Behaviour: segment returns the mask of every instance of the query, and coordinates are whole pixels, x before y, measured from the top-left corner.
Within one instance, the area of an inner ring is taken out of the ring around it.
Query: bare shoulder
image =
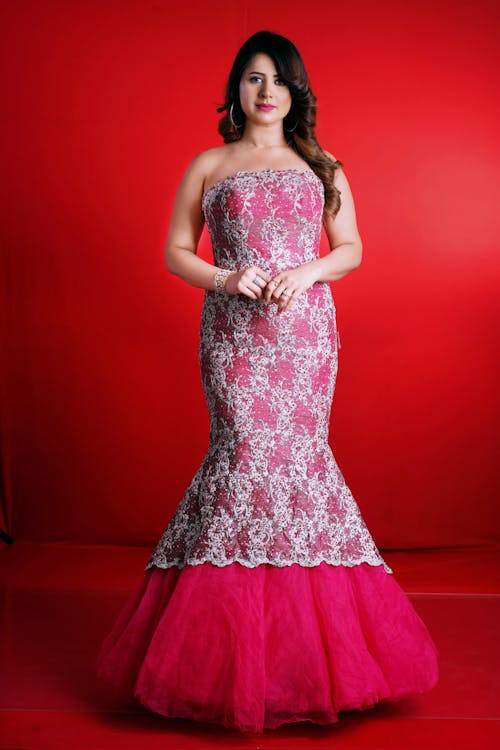
[[[201,201],[207,175],[210,173],[213,163],[216,158],[216,148],[212,149],[208,149],[195,155],[191,160],[185,169],[179,187],[178,195],[180,200],[185,201]]]
[[[330,152],[324,149],[322,149],[324,154],[334,163],[338,161],[336,157]]]
[[[339,163],[334,172],[333,184],[340,190],[345,192],[350,191],[348,181],[343,169],[342,162],[339,162],[335,156],[330,152],[324,149],[323,148],[323,153],[330,159],[335,163]]]
[[[207,149],[197,154],[193,159],[190,166],[194,170],[203,173],[205,177],[216,171],[225,159],[226,160],[231,150],[230,145],[224,145]]]
[[[219,163],[227,149],[227,146],[216,146],[198,153],[193,159],[192,164],[202,169],[204,168],[208,170],[212,169],[215,165]]]

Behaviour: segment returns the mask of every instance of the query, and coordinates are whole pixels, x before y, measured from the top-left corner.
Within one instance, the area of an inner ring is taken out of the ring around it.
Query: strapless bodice
[[[257,171],[240,171],[216,182],[207,189],[203,197],[202,206],[213,249],[214,261],[217,266],[236,270],[253,265],[257,265],[272,274],[284,269],[295,267],[318,257],[321,233],[324,198],[323,183],[311,169],[291,169],[281,170],[265,169]]]

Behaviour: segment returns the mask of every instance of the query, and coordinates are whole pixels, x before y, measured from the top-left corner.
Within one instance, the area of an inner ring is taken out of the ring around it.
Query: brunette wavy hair
[[[239,84],[243,73],[252,58],[259,53],[268,55],[274,62],[278,74],[289,88],[292,100],[291,108],[283,122],[284,135],[288,143],[308,164],[321,180],[324,186],[325,202],[324,212],[334,217],[340,208],[340,192],[333,184],[335,170],[344,165],[338,160],[334,161],[325,154],[315,137],[316,113],[316,98],[311,89],[307,73],[299,51],[292,42],[282,35],[267,31],[261,31],[254,34],[242,45],[235,58],[226,87],[224,104],[217,108],[217,112],[225,112],[218,125],[218,131],[222,136],[225,143],[235,142],[241,139],[244,129],[246,117],[241,107],[239,95]]]

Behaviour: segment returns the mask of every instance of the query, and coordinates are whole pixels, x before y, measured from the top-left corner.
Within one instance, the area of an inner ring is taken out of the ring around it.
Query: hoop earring
[[[297,120],[293,128],[289,129],[284,127],[284,129],[285,131],[290,133],[294,131],[297,127],[299,122],[298,119]]]
[[[229,118],[231,122],[231,123],[236,130],[242,127],[242,125],[238,125],[234,122],[233,115],[233,111],[234,103],[233,101],[229,110]]]

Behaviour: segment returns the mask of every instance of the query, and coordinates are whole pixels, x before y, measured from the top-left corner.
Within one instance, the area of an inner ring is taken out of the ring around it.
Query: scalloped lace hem
[[[225,567],[236,562],[248,568],[254,568],[264,564],[269,564],[275,567],[289,567],[294,564],[298,564],[302,567],[315,567],[324,562],[332,566],[354,567],[364,563],[374,567],[382,565],[388,574],[393,574],[393,571],[383,559],[361,558],[355,561],[344,561],[334,560],[322,557],[306,563],[298,560],[282,561],[276,561],[263,558],[254,563],[251,562],[246,559],[236,556],[233,558],[227,559],[223,561],[218,561],[208,557],[202,559],[196,558],[187,558],[186,560],[178,558],[171,561],[165,562],[155,559],[149,561],[145,568],[146,571],[154,567],[165,569],[173,567],[183,568],[188,565],[195,566],[203,564],[208,562],[218,567]]]

